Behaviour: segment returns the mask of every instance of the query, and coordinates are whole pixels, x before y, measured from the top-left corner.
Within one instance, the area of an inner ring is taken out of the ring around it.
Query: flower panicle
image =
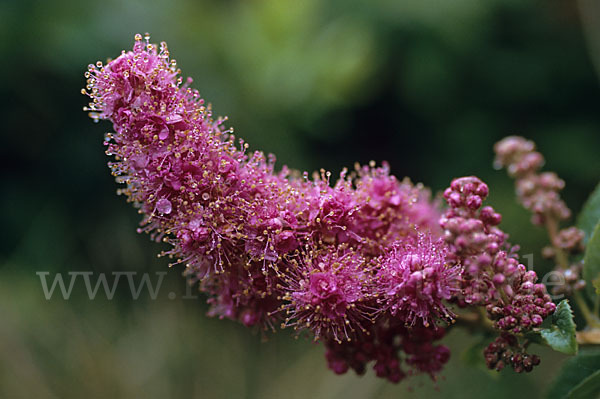
[[[557,220],[565,220],[570,217],[571,211],[560,197],[559,193],[565,186],[565,182],[553,172],[539,172],[545,162],[543,155],[537,151],[534,142],[517,136],[509,136],[496,143],[494,147],[496,155],[494,166],[499,169],[503,167],[507,169],[509,175],[516,179],[517,197],[524,207],[533,213],[532,220],[533,224],[544,226],[548,221]]]
[[[579,261],[570,263],[568,255],[581,253],[584,249],[584,232],[575,226],[559,229],[559,223],[571,217],[571,211],[560,197],[560,191],[565,187],[565,183],[555,172],[540,172],[544,162],[544,156],[536,150],[536,146],[534,142],[518,136],[509,136],[495,144],[494,149],[496,154],[495,163],[496,168],[506,168],[509,175],[515,179],[516,194],[519,201],[528,210],[532,213],[532,224],[546,227],[549,236],[551,245],[544,248],[542,255],[546,258],[555,259],[557,266],[554,274],[560,275],[565,284],[556,285],[551,292],[556,295],[567,295],[572,296],[585,287],[585,280],[580,277],[584,265]]]
[[[225,127],[226,118],[215,118],[210,107],[182,76],[165,43],[151,44],[148,36],[136,35],[133,49],[104,64],[91,65],[86,73],[87,85],[83,92],[92,100],[86,109],[93,120],[110,120],[114,131],[105,135],[106,154],[115,158],[108,164],[117,181],[125,186],[119,190],[143,215],[139,231],[149,233],[153,239],[171,244],[161,255],[172,259],[170,265],[185,264],[185,272],[208,297],[209,315],[236,320],[249,327],[274,329],[279,326],[292,328],[325,343],[328,366],[337,374],[352,369],[361,374],[372,361],[377,375],[396,383],[411,374],[426,373],[435,378],[451,355],[445,346],[432,344],[442,338],[448,325],[455,317],[451,304],[484,306],[498,329],[514,334],[537,325],[554,310],[542,285],[535,284],[535,273],[526,271],[506,243],[507,235],[497,227],[502,217],[490,207],[481,207],[489,189],[476,177],[456,179],[444,195],[450,208],[442,214],[438,203],[423,186],[393,177],[387,164],[357,165],[351,173],[344,169],[336,181],[331,182],[331,173],[322,170],[312,178],[284,166],[277,172],[274,156],[248,150],[249,145],[235,136],[233,128]]]
[[[547,317],[554,313],[556,306],[552,301],[543,284],[537,283],[537,274],[519,262],[515,247],[511,247],[507,240],[509,236],[498,227],[502,216],[489,206],[482,206],[489,192],[488,186],[476,176],[455,178],[443,194],[449,206],[439,223],[444,230],[444,238],[450,249],[452,262],[462,265],[461,293],[454,298],[459,306],[483,306],[494,327],[502,333],[504,338],[511,336],[511,347],[521,348],[516,335],[525,333],[536,327],[540,326]],[[505,363],[490,354],[486,354],[489,368],[501,369]],[[533,368],[527,360],[527,367],[516,360],[512,364],[515,369],[529,371]],[[526,360],[524,349],[519,349]],[[489,353],[496,350],[490,346]]]

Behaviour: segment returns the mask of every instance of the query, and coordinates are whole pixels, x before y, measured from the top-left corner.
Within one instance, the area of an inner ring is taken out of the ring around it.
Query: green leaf
[[[596,349],[594,350],[583,350],[576,356],[566,361],[559,375],[550,388],[547,394],[547,399],[584,398],[593,398],[598,397],[597,391],[592,390],[596,387],[598,375],[600,371],[600,350]],[[585,395],[583,396],[575,396],[577,395]]]
[[[534,342],[546,345],[557,351],[567,354],[572,355],[577,353],[578,347],[576,340],[576,326],[573,320],[573,314],[570,306],[568,300],[564,300],[559,303],[555,312],[552,317],[552,325],[547,328],[542,328],[535,332],[528,333],[527,338]]]
[[[592,281],[595,291],[595,293],[598,295],[600,295],[600,276],[593,280]]]
[[[596,227],[593,234],[586,247],[584,258],[583,277],[586,282],[586,289],[591,298],[594,298],[595,294],[595,288],[596,284],[593,282],[600,277],[600,222]]]
[[[585,399],[596,398],[600,397],[600,369],[586,378],[574,388],[570,392],[568,396],[569,399]]]
[[[578,217],[578,227],[585,232],[584,242],[586,243],[589,241],[596,226],[600,220],[600,183],[590,196],[584,205]]]

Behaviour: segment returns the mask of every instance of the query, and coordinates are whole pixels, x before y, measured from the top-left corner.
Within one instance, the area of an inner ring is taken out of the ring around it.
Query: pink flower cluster
[[[543,155],[537,151],[533,142],[517,136],[509,136],[498,142],[494,148],[496,155],[495,164],[496,168],[506,167],[509,175],[517,179],[516,184],[518,198],[526,208],[533,212],[532,223],[543,226],[550,217],[559,220],[568,219],[571,213],[567,206],[560,198],[559,192],[564,188],[565,182],[552,172],[538,173],[544,163]]]
[[[489,206],[481,207],[489,191],[487,185],[476,177],[462,177],[454,180],[443,194],[450,207],[439,221],[444,231],[444,238],[451,250],[454,262],[463,266],[462,282],[462,294],[455,298],[460,306],[473,305],[485,306],[490,319],[495,322],[495,327],[501,330],[519,333],[540,325],[544,319],[555,311],[556,306],[551,300],[543,284],[536,284],[537,276],[534,271],[528,271],[524,265],[519,263],[517,253],[506,243],[507,235],[497,227],[502,217]]]
[[[552,301],[543,284],[536,284],[537,276],[533,270],[528,271],[524,265],[519,263],[515,247],[511,247],[506,241],[509,236],[497,227],[501,221],[501,216],[491,206],[481,206],[488,194],[488,186],[476,177],[472,176],[455,179],[443,194],[450,207],[440,219],[440,224],[444,230],[444,239],[448,243],[452,257],[451,262],[462,265],[461,294],[454,297],[459,306],[484,306],[494,327],[502,332],[498,338],[485,349],[484,356],[488,367],[499,371],[506,365],[511,365],[516,372],[531,371],[540,361],[536,355],[526,354],[526,344],[521,345],[516,334],[521,334],[541,325],[545,318],[554,313],[556,306]]]
[[[583,266],[580,261],[569,263],[568,254],[576,254],[584,251],[584,232],[573,226],[559,230],[560,222],[569,218],[572,213],[559,194],[566,184],[553,172],[539,172],[545,161],[541,153],[537,152],[534,142],[518,136],[509,136],[497,143],[494,148],[496,153],[495,166],[506,168],[510,176],[515,178],[516,193],[521,204],[533,213],[532,223],[546,228],[551,242],[551,246],[545,247],[542,254],[547,258],[555,258],[557,266],[555,272],[561,274],[565,283],[553,287],[553,294],[559,295],[564,294],[571,295],[585,287],[585,281],[580,277]]]
[[[503,333],[484,349],[484,355],[487,366],[491,369],[501,370],[507,365],[511,365],[517,373],[528,372],[532,371],[534,366],[540,365],[540,358],[536,355],[529,355],[519,344],[517,338],[513,335],[507,333]]]
[[[443,337],[446,325],[456,317],[448,304],[485,305],[498,328],[513,332],[538,324],[554,309],[542,286],[535,284],[535,273],[525,271],[514,255],[503,250],[506,235],[495,227],[501,219],[489,206],[477,211],[487,194],[487,186],[474,177],[455,180],[445,196],[451,207],[441,220],[437,204],[423,187],[391,176],[387,165],[358,166],[351,172],[344,170],[332,185],[330,172],[321,171],[312,178],[284,167],[276,172],[274,157],[260,152],[248,153],[248,145],[223,126],[224,119],[213,119],[210,105],[206,105],[188,79],[184,84],[164,42],[159,47],[136,35],[133,51],[125,52],[104,66],[100,63],[88,67],[86,94],[91,96],[90,117],[111,120],[115,132],[106,135],[107,154],[116,160],[109,164],[117,181],[126,185],[121,191],[143,216],[141,231],[150,233],[155,240],[170,243],[171,249],[162,253],[173,259],[172,264],[182,264],[208,296],[210,315],[237,320],[245,325],[265,328],[290,327],[325,343],[328,365],[335,373],[344,373],[350,368],[361,374],[372,361],[377,375],[398,382],[409,374],[426,373],[434,377],[449,359],[449,349],[433,343]]]

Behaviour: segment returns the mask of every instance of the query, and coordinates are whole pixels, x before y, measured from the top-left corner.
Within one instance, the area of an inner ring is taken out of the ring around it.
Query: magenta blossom
[[[364,330],[362,322],[372,320],[372,309],[368,306],[375,292],[372,286],[371,272],[365,258],[352,250],[348,250],[331,248],[320,253],[309,253],[305,260],[293,265],[293,270],[284,278],[285,284],[282,289],[284,304],[280,307],[286,313],[284,326],[292,326],[296,328],[309,328],[317,339],[328,336],[338,342],[345,340],[352,340],[357,330]]]
[[[233,130],[224,127],[225,118],[213,118],[211,107],[183,79],[164,42],[158,47],[136,34],[134,48],[106,64],[91,65],[87,73],[90,117],[111,120],[115,132],[106,135],[107,154],[113,156],[112,173],[125,187],[120,190],[143,216],[140,231],[150,233],[154,239],[172,245],[163,254],[173,259],[171,265],[185,265],[185,271],[208,297],[209,315],[238,321],[247,326],[273,330],[279,325],[305,333],[325,343],[327,361],[334,372],[343,373],[350,369],[362,374],[371,361],[377,376],[396,382],[413,373],[428,373],[433,379],[449,359],[447,347],[433,344],[445,335],[445,324],[455,318],[449,304],[485,306],[497,329],[517,333],[538,326],[554,309],[542,285],[536,283],[535,273],[526,272],[506,243],[507,235],[497,227],[501,218],[491,207],[480,207],[488,192],[486,185],[475,177],[456,179],[444,195],[450,207],[443,215],[427,189],[391,175],[388,164],[357,166],[351,173],[344,169],[333,183],[329,172],[323,170],[312,178],[284,166],[277,171],[274,156],[248,151],[249,145],[233,136]],[[564,245],[575,245],[576,235],[567,232],[560,238]]]
[[[398,317],[408,325],[413,326],[418,322],[427,327],[438,319],[452,320],[453,316],[452,312],[446,307],[445,303],[458,293],[460,288],[460,274],[461,270],[459,266],[447,264],[447,258],[448,248],[441,239],[433,240],[431,235],[419,234],[416,244],[400,242],[393,246],[390,252],[380,258],[381,265],[378,272],[378,285],[382,291],[379,300],[384,309],[389,310],[391,314]]]

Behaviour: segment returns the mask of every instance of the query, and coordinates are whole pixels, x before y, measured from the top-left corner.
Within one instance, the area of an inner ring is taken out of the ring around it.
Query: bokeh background
[[[203,298],[183,300],[186,287],[179,268],[167,269],[167,260],[155,258],[161,247],[135,232],[139,217],[115,192],[116,186],[107,168],[101,136],[111,128],[107,123],[93,124],[82,110],[87,100],[80,94],[87,64],[114,56],[131,47],[134,33],[151,32],[153,41],[166,41],[185,74],[193,77],[202,94],[253,147],[277,154],[279,163],[310,171],[323,167],[336,173],[357,161],[388,160],[394,173],[441,191],[454,176],[476,174],[491,184],[490,203],[504,214],[503,226],[542,272],[549,267],[538,254],[546,239],[543,231],[530,225],[528,214],[516,204],[510,179],[492,168],[492,143],[511,133],[535,139],[547,159],[547,167],[566,179],[565,199],[577,211],[600,177],[600,90],[594,65],[600,16],[593,0],[359,0],[129,1],[7,0],[0,2],[0,118],[2,122],[0,222],[0,398],[376,398],[421,397],[472,398],[541,397],[565,358],[536,347],[544,362],[533,374],[516,376],[510,370],[494,375],[468,359],[481,338],[454,330],[446,339],[454,355],[436,385],[423,376],[395,386],[372,376],[336,376],[327,370],[321,347],[283,331],[264,339],[233,322],[206,318]],[[71,299],[65,300],[57,293],[45,300],[37,272],[89,271],[109,273],[117,271],[167,272],[156,301],[145,292],[136,301],[123,281],[111,301],[102,294],[89,301],[83,283],[76,284]]]

